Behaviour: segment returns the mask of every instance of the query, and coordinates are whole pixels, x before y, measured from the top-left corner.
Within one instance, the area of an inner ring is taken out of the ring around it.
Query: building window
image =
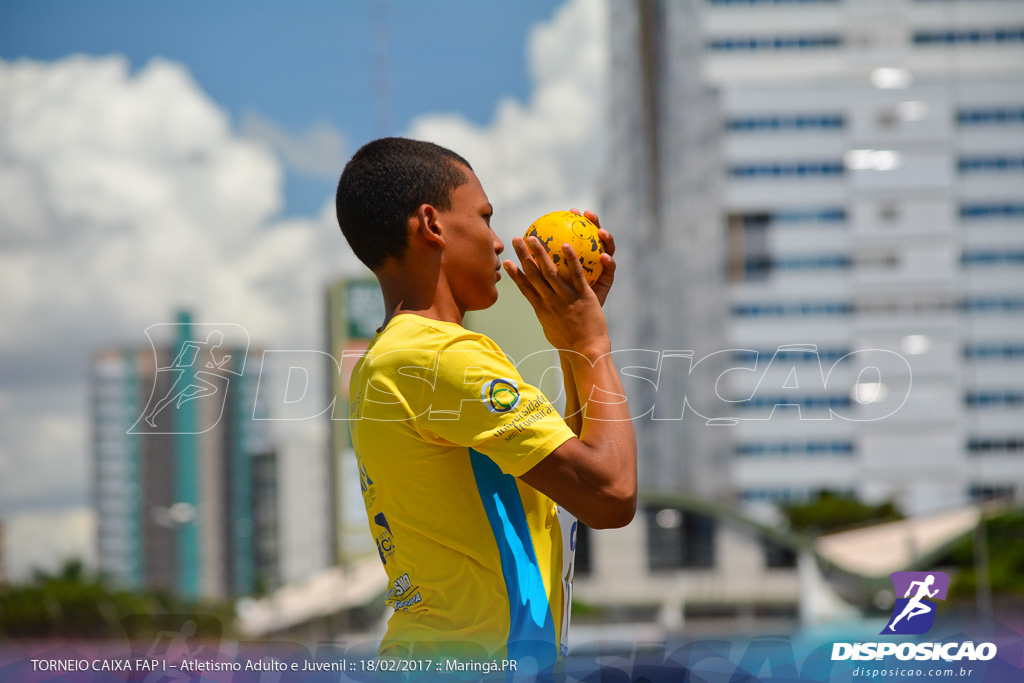
[[[716,522],[713,517],[692,513],[686,513],[683,517],[683,548],[682,567],[687,568],[711,568],[715,566],[715,544]]]
[[[795,442],[743,443],[736,445],[736,456],[741,457],[772,457],[807,456],[816,457],[831,456],[848,457],[854,455],[854,445],[852,441],[829,441],[821,440],[817,441]]]
[[[842,37],[837,34],[818,34],[820,35],[780,36],[741,36],[714,38],[707,41],[707,48],[712,51],[777,51],[834,48],[841,46],[843,42]]]
[[[976,437],[968,440],[967,445],[968,452],[972,455],[988,454],[991,453],[995,454],[1024,455],[1024,437],[1008,438],[990,438]]]
[[[999,499],[1007,501],[1012,501],[1015,497],[1015,488],[1011,485],[977,484],[970,484],[968,491],[970,499],[975,502],[985,502]]]
[[[963,354],[965,358],[973,360],[1024,360],[1024,345],[1020,344],[1008,344],[972,344],[964,346],[963,350]]]
[[[783,350],[772,349],[756,350],[739,349],[734,350],[733,357],[736,361],[745,364],[764,361],[764,362],[803,363],[818,363],[819,361],[833,363],[846,358],[851,353],[850,349],[839,347],[817,349],[816,352],[805,351]]]
[[[961,255],[961,263],[967,267],[1010,265],[1016,266],[1024,265],[1024,251],[976,250],[978,251],[964,251]]]
[[[731,132],[747,133],[752,132],[797,131],[838,130],[843,129],[845,125],[844,117],[840,114],[796,114],[788,115],[745,116],[730,118],[726,123],[726,129]]]
[[[734,220],[739,222],[740,226],[746,229],[794,226],[813,224],[844,224],[847,219],[847,213],[844,207],[822,207],[818,208],[806,208],[778,209],[771,211],[730,215],[730,223]],[[1024,205],[1021,205],[1022,215],[1024,215]]]
[[[959,157],[958,168],[961,173],[989,173],[1018,172],[1024,170],[1024,156],[1000,156],[969,156]]]
[[[830,396],[802,396],[798,397],[784,396],[754,396],[749,399],[735,403],[736,408],[749,410],[754,409],[765,409],[775,407],[781,410],[797,407],[808,410],[824,410],[851,406],[851,399],[849,395],[832,395]]]
[[[823,255],[780,257],[772,260],[772,267],[778,269],[794,270],[839,269],[845,269],[850,267],[851,261],[848,256],[841,254],[827,254]]]
[[[908,295],[900,298],[885,297],[875,298],[866,298],[857,302],[856,308],[859,313],[870,314],[908,314],[912,315],[951,311],[962,307],[961,303],[941,296],[934,298],[927,296]]]
[[[973,391],[965,393],[964,401],[967,406],[979,408],[1000,407],[1013,407],[1024,406],[1024,393],[1012,391]]]
[[[923,46],[930,45],[1004,43],[1017,43],[1024,42],[1024,28],[1018,27],[1010,27],[1010,28],[942,30],[914,31],[913,36],[913,44]]]
[[[772,267],[772,258],[766,255],[759,255],[755,256],[750,256],[745,259],[743,265],[745,280],[761,280],[766,278]]]
[[[846,210],[841,207],[826,207],[814,209],[801,209],[779,210],[768,214],[770,223],[782,225],[787,224],[826,223],[845,223],[847,218]]]
[[[964,126],[996,126],[1024,124],[1024,107],[1007,107],[1005,108],[968,109],[960,109],[957,113],[957,124]]]
[[[976,297],[964,299],[962,306],[969,313],[1014,312],[1024,311],[1024,299],[1020,299],[1007,297]]]
[[[774,317],[813,316],[840,316],[853,314],[853,305],[848,302],[833,301],[831,302],[789,302],[767,303],[741,303],[733,306],[732,313],[734,317]]]
[[[711,568],[715,567],[715,551],[716,521],[713,517],[669,507],[651,506],[645,509],[647,532],[648,564],[651,572]]]
[[[762,256],[748,258],[745,263],[745,269],[748,280],[761,279],[773,270],[832,270],[849,268],[851,264],[849,257],[838,254],[831,255],[780,257],[775,258]]]
[[[1024,203],[1001,202],[999,203],[974,203],[961,205],[959,211],[961,219],[968,220],[1002,219],[1024,218]]]
[[[797,555],[793,550],[767,538],[762,538],[762,545],[765,561],[766,568],[792,568],[796,566],[797,562]]]
[[[735,282],[764,279],[772,267],[773,261],[768,252],[768,230],[774,226],[795,225],[842,225],[846,219],[846,210],[841,207],[810,207],[748,213],[734,213],[728,215],[728,268],[730,281]]]
[[[729,172],[732,177],[743,179],[766,178],[804,178],[841,177],[845,171],[845,165],[840,161],[824,161],[817,162],[754,163],[738,164],[730,167]]]

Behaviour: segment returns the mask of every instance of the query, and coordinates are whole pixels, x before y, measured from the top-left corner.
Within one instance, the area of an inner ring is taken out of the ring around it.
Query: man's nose
[[[504,251],[504,244],[497,235],[492,228],[492,234],[494,234],[494,245],[495,253],[499,255]]]

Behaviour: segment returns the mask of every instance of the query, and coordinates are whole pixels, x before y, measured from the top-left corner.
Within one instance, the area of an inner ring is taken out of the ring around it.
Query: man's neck
[[[376,272],[382,290],[386,313],[383,326],[386,326],[391,319],[400,314],[412,314],[431,319],[462,325],[464,314],[455,301],[443,277],[435,279],[418,279],[405,276],[393,277],[394,273]]]

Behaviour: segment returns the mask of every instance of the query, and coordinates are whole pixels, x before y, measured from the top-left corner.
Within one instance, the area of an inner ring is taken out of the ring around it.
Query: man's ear
[[[438,223],[440,212],[433,206],[429,204],[421,204],[414,215],[410,217],[410,227],[415,236],[423,240],[426,244],[443,248],[445,244],[445,238]]]

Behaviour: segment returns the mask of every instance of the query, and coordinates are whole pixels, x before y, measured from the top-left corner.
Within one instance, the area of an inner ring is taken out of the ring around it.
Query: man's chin
[[[496,303],[499,297],[499,293],[496,286],[492,288],[491,295],[489,300],[481,300],[466,310],[470,311],[475,311],[488,309]]]

